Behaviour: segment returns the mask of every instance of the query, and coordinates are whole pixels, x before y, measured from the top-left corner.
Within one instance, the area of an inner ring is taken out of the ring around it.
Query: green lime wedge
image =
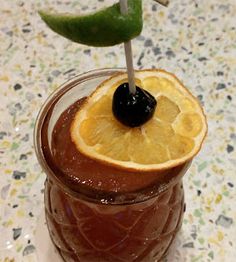
[[[44,21],[53,31],[75,42],[87,45],[100,47],[111,46],[128,41],[137,36],[141,33],[143,24],[142,17],[142,0],[128,0],[128,15],[121,14],[119,3],[113,5],[97,12],[86,15],[80,15],[82,16],[67,14],[52,14],[46,11],[40,11],[39,14]]]

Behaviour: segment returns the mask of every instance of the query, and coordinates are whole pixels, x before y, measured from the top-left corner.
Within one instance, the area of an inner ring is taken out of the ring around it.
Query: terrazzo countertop
[[[144,0],[144,14],[145,22],[142,35],[133,41],[134,63],[136,68],[144,68],[159,67],[176,74],[202,103],[208,119],[209,131],[207,139],[200,153],[195,159],[184,180],[187,206],[175,261],[228,261],[235,261],[236,253],[236,175],[236,57],[236,0],[210,0],[206,1],[190,0],[171,0],[170,8],[165,8],[150,0]],[[37,261],[37,245],[35,235],[38,219],[43,211],[43,191],[45,177],[36,159],[33,144],[33,130],[36,116],[45,99],[61,84],[71,77],[86,71],[97,68],[125,66],[123,45],[106,48],[92,48],[72,43],[50,31],[40,19],[37,10],[48,5],[60,8],[63,1],[16,0],[12,1],[0,0],[0,7],[0,261]],[[113,0],[87,1],[71,1],[67,0],[62,9],[68,8],[87,11],[113,3]]]

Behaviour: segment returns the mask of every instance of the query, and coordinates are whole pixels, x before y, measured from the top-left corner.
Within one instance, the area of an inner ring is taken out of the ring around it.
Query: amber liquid
[[[70,135],[70,128],[74,115],[84,100],[80,100],[68,108],[60,117],[55,126],[52,134],[51,149],[49,147],[47,137],[48,122],[50,117],[50,111],[45,121],[42,131],[42,143],[44,156],[52,171],[56,174],[56,178],[49,175],[46,182],[45,196],[46,219],[52,241],[58,249],[65,261],[92,262],[120,262],[159,261],[163,259],[181,226],[184,209],[184,195],[181,178],[186,170],[186,165],[179,166],[159,173],[143,173],[125,172],[116,168],[99,163],[80,154],[71,140]]]

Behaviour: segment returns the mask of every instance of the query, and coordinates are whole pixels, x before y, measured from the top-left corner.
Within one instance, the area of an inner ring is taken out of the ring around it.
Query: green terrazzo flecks
[[[236,178],[235,173],[236,157],[236,53],[235,0],[214,1],[171,0],[168,8],[164,8],[150,0],[143,1],[145,22],[142,35],[133,41],[134,64],[136,68],[162,68],[176,74],[199,100],[204,107],[208,120],[209,130],[207,139],[199,155],[195,158],[191,167],[184,179],[186,204],[186,210],[182,230],[177,241],[178,247],[173,261],[199,261],[230,262],[236,259],[236,211],[235,207],[236,195]],[[96,68],[125,66],[123,45],[106,48],[92,48],[72,43],[50,31],[40,19],[36,11],[48,3],[57,10],[68,8],[70,2],[72,10],[83,10],[87,12],[111,4],[110,0],[98,1],[60,1],[61,5],[56,1],[2,1],[0,16],[0,125],[0,261],[37,261],[36,255],[37,249],[34,236],[37,220],[43,209],[43,185],[45,177],[37,162],[33,147],[33,131],[35,119],[42,104],[51,92],[64,82],[77,74]]]

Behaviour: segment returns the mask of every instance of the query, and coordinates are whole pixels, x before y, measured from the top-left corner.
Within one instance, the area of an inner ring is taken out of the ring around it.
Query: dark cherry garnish
[[[123,124],[130,127],[136,127],[140,126],[149,120],[153,116],[157,103],[155,98],[148,92],[140,87],[136,86],[136,90],[135,94],[130,93],[129,88],[129,83],[123,83],[118,87],[114,93],[112,107],[113,113],[117,120]]]

